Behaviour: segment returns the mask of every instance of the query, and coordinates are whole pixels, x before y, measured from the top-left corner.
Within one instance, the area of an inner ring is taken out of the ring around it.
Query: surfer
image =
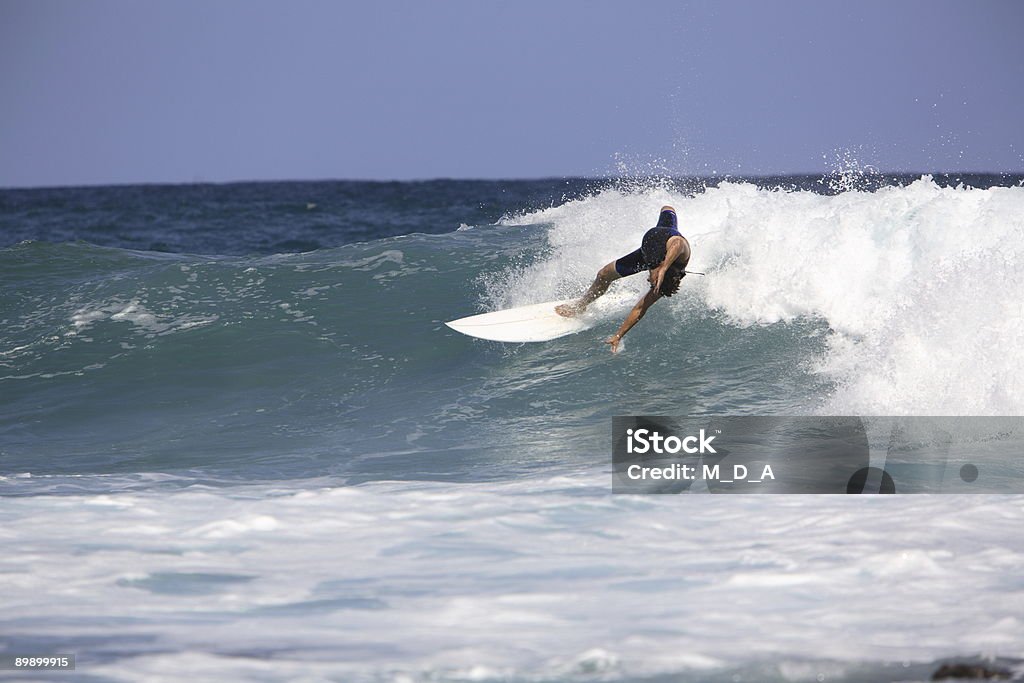
[[[671,297],[678,290],[691,254],[689,243],[678,230],[677,216],[673,207],[665,206],[661,208],[657,225],[646,232],[640,248],[602,267],[587,292],[575,302],[558,306],[556,310],[561,316],[572,317],[582,314],[591,303],[605,293],[612,282],[622,277],[630,276],[647,269],[651,287],[632,309],[616,333],[604,341],[617,353],[619,344],[627,332],[643,317],[650,306],[663,296]]]

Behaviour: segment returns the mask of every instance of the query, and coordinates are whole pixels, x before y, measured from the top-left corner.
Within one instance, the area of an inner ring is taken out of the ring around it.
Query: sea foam
[[[826,351],[812,362],[814,372],[834,382],[835,389],[818,411],[839,414],[1021,414],[1024,406],[1024,304],[1024,187],[940,187],[928,175],[906,186],[887,186],[871,192],[852,190],[829,196],[802,190],[768,189],[746,182],[728,182],[692,194],[661,188],[637,191],[614,189],[507,220],[522,223],[547,223],[550,250],[505,288],[500,298],[509,305],[581,292],[600,266],[635,249],[662,204],[673,204],[679,212],[681,229],[693,247],[690,270],[707,272],[706,278],[690,277],[684,283],[686,294],[670,302],[675,315],[686,315],[685,306],[695,304],[721,315],[725,324],[741,327],[787,324],[803,318],[824,321],[830,330]],[[622,301],[632,302],[647,286],[644,277],[613,287]]]

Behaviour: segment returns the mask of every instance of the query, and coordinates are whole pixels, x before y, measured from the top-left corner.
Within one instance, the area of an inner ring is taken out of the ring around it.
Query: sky
[[[0,0],[0,187],[159,182],[315,179],[524,178],[637,174],[691,175],[817,173],[851,165],[887,171],[1024,172],[1024,3],[1010,0],[720,2],[571,0],[333,1],[187,0]]]

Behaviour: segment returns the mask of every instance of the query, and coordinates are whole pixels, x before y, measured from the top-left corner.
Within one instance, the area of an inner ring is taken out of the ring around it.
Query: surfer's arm
[[[606,343],[610,344],[613,352],[617,352],[619,343],[628,331],[642,318],[653,303],[657,301],[661,296],[660,292],[654,289],[650,289],[638,302],[629,313],[617,332],[606,340]]]
[[[653,289],[658,290],[668,269],[682,253],[684,248],[684,238],[675,234],[667,240],[666,247],[666,255],[662,263],[650,271],[649,280]]]

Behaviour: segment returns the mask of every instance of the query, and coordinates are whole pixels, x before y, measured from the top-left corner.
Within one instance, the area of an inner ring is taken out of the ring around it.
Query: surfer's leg
[[[580,299],[570,304],[564,304],[556,307],[556,312],[565,317],[572,317],[583,313],[590,304],[606,292],[610,284],[622,276],[617,270],[615,261],[606,265],[599,270],[594,281],[588,290]]]

